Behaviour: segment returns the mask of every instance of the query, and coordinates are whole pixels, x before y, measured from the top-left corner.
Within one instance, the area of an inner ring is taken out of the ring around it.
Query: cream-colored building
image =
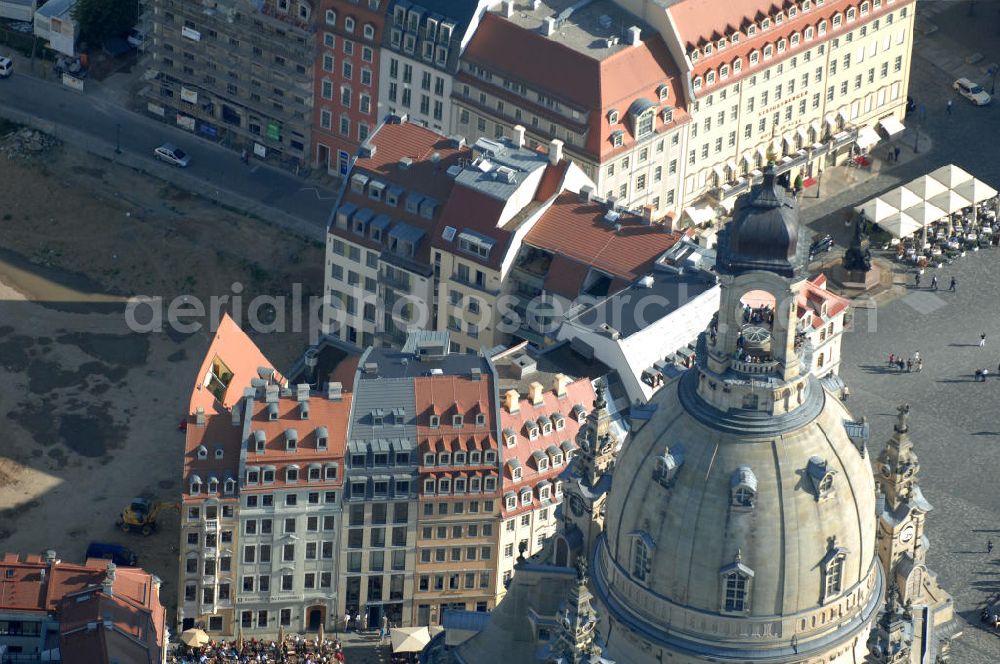
[[[728,204],[760,176],[770,148],[778,155],[777,173],[788,172],[790,180],[801,173],[804,179],[818,176],[826,166],[843,161],[854,145],[865,150],[882,137],[900,133],[905,110],[912,48],[915,3],[908,0],[796,0],[780,6],[771,2],[715,3],[709,12],[701,0],[664,3],[653,0],[618,0],[620,4],[640,15],[660,32],[681,72],[692,121],[684,135],[682,205],[699,207],[687,216],[695,222],[708,220],[714,203]]]

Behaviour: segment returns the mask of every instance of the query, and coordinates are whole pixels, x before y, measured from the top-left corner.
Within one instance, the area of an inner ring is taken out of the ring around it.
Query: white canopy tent
[[[942,167],[930,173],[931,177],[939,181],[949,189],[956,189],[957,186],[972,179],[971,175],[962,169],[952,164]]]
[[[997,195],[997,191],[985,183],[977,179],[973,178],[960,184],[954,188],[955,193],[966,199],[972,203],[979,203],[989,199]]]
[[[948,190],[929,199],[930,203],[944,210],[948,213],[954,213],[969,205],[969,201],[952,190]]]
[[[922,237],[925,244],[927,240],[927,230],[930,225],[946,217],[947,213],[943,210],[926,201],[921,201],[920,203],[906,210],[905,213],[921,225],[923,229],[923,233]]]
[[[873,198],[855,210],[864,214],[866,219],[871,222],[877,224],[886,218],[894,214],[899,212],[899,210],[887,203],[881,198]]]
[[[881,198],[887,203],[898,210],[905,210],[921,202],[922,199],[904,186],[900,186],[882,195]]]
[[[860,130],[856,141],[859,147],[866,150],[873,145],[879,142],[881,139],[877,132],[871,126],[865,126]]]
[[[898,212],[881,221],[878,225],[894,237],[899,238],[909,237],[922,228],[921,224],[904,212]]]
[[[421,652],[432,639],[427,626],[414,627],[394,628],[390,629],[390,639],[393,653],[402,653]]]
[[[925,201],[941,194],[948,190],[942,183],[927,175],[923,175],[904,186]]]
[[[905,129],[904,125],[894,116],[888,116],[879,120],[879,125],[890,137],[895,135]]]

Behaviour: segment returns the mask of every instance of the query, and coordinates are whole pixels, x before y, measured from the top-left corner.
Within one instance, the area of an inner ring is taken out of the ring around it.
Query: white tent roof
[[[880,137],[876,131],[870,126],[865,126],[860,131],[856,140],[856,142],[862,149],[866,149],[871,146],[879,142]]]
[[[930,199],[948,190],[942,183],[928,175],[924,175],[905,185],[905,187],[924,200]]]
[[[897,238],[908,237],[921,229],[922,225],[904,212],[899,212],[879,222],[879,226],[892,235]]]
[[[879,120],[879,124],[882,128],[890,137],[895,135],[905,129],[904,125],[894,116],[888,116]]]
[[[991,198],[997,195],[997,191],[988,185],[981,181],[974,178],[960,184],[954,188],[955,192],[964,198],[973,202],[978,203]]]
[[[875,223],[879,223],[884,219],[898,212],[898,209],[890,205],[880,198],[875,198],[868,201],[864,204],[856,209],[864,214],[869,221]]]
[[[945,217],[948,213],[943,210],[926,201],[923,201],[905,211],[905,214],[911,217],[923,226],[926,226],[939,220]]]
[[[905,187],[901,186],[889,191],[881,196],[884,201],[898,210],[905,210],[919,203],[922,199]]]
[[[393,628],[390,631],[390,637],[393,653],[421,652],[429,642],[431,637],[426,626],[419,627]]]
[[[930,176],[943,184],[949,189],[953,189],[962,183],[972,179],[971,175],[962,169],[952,164],[942,167],[930,173]]]
[[[954,213],[969,205],[969,201],[958,194],[954,191],[950,190],[946,191],[931,198],[929,202],[949,213]]]

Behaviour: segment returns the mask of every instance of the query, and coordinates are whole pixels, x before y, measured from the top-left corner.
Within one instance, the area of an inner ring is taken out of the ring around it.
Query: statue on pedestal
[[[855,271],[860,272],[866,272],[870,270],[872,266],[871,259],[870,242],[868,237],[863,228],[864,218],[863,214],[855,219],[854,233],[850,245],[845,253],[843,261],[843,267],[845,271],[851,272]]]

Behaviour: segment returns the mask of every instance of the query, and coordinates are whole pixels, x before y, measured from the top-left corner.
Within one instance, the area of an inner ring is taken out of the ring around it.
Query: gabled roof
[[[445,204],[430,243],[435,248],[463,256],[469,260],[483,264],[494,269],[499,269],[511,237],[511,233],[496,226],[506,205],[506,201],[499,200],[484,193],[468,187],[456,186]],[[468,229],[488,237],[495,243],[487,258],[461,252],[458,247],[458,233]],[[443,234],[446,226],[457,230],[452,240],[446,240]]]
[[[608,207],[600,201],[582,202],[578,194],[563,192],[542,216],[525,238],[525,244],[550,252],[556,256],[583,266],[593,267],[627,283],[635,280],[650,272],[656,258],[684,237],[682,233],[665,231],[662,225],[645,223],[632,215],[621,214],[616,221],[622,227],[617,231],[612,223],[605,221]],[[566,266],[561,261],[554,260],[548,271],[554,278],[551,290],[565,293],[574,290],[558,270]],[[575,271],[575,275],[586,274],[579,266]],[[578,286],[573,296],[580,291]]]
[[[813,327],[822,327],[825,322],[843,312],[850,305],[848,300],[826,289],[826,276],[821,274],[811,280],[805,281],[797,297],[797,314],[799,318],[803,317],[807,311],[812,311],[814,316],[813,321]],[[825,302],[827,306],[827,313],[825,318],[819,315],[820,306]]]
[[[242,397],[244,389],[250,386],[251,380],[259,377],[258,369],[265,367],[271,370],[274,382],[283,382],[284,378],[274,370],[273,364],[267,359],[256,345],[226,312],[219,322],[219,326],[196,376],[188,411],[189,416],[193,416],[199,406],[207,413],[229,411]],[[207,384],[208,375],[216,359],[220,360],[231,375],[227,387],[220,392],[222,399],[217,399]]]

